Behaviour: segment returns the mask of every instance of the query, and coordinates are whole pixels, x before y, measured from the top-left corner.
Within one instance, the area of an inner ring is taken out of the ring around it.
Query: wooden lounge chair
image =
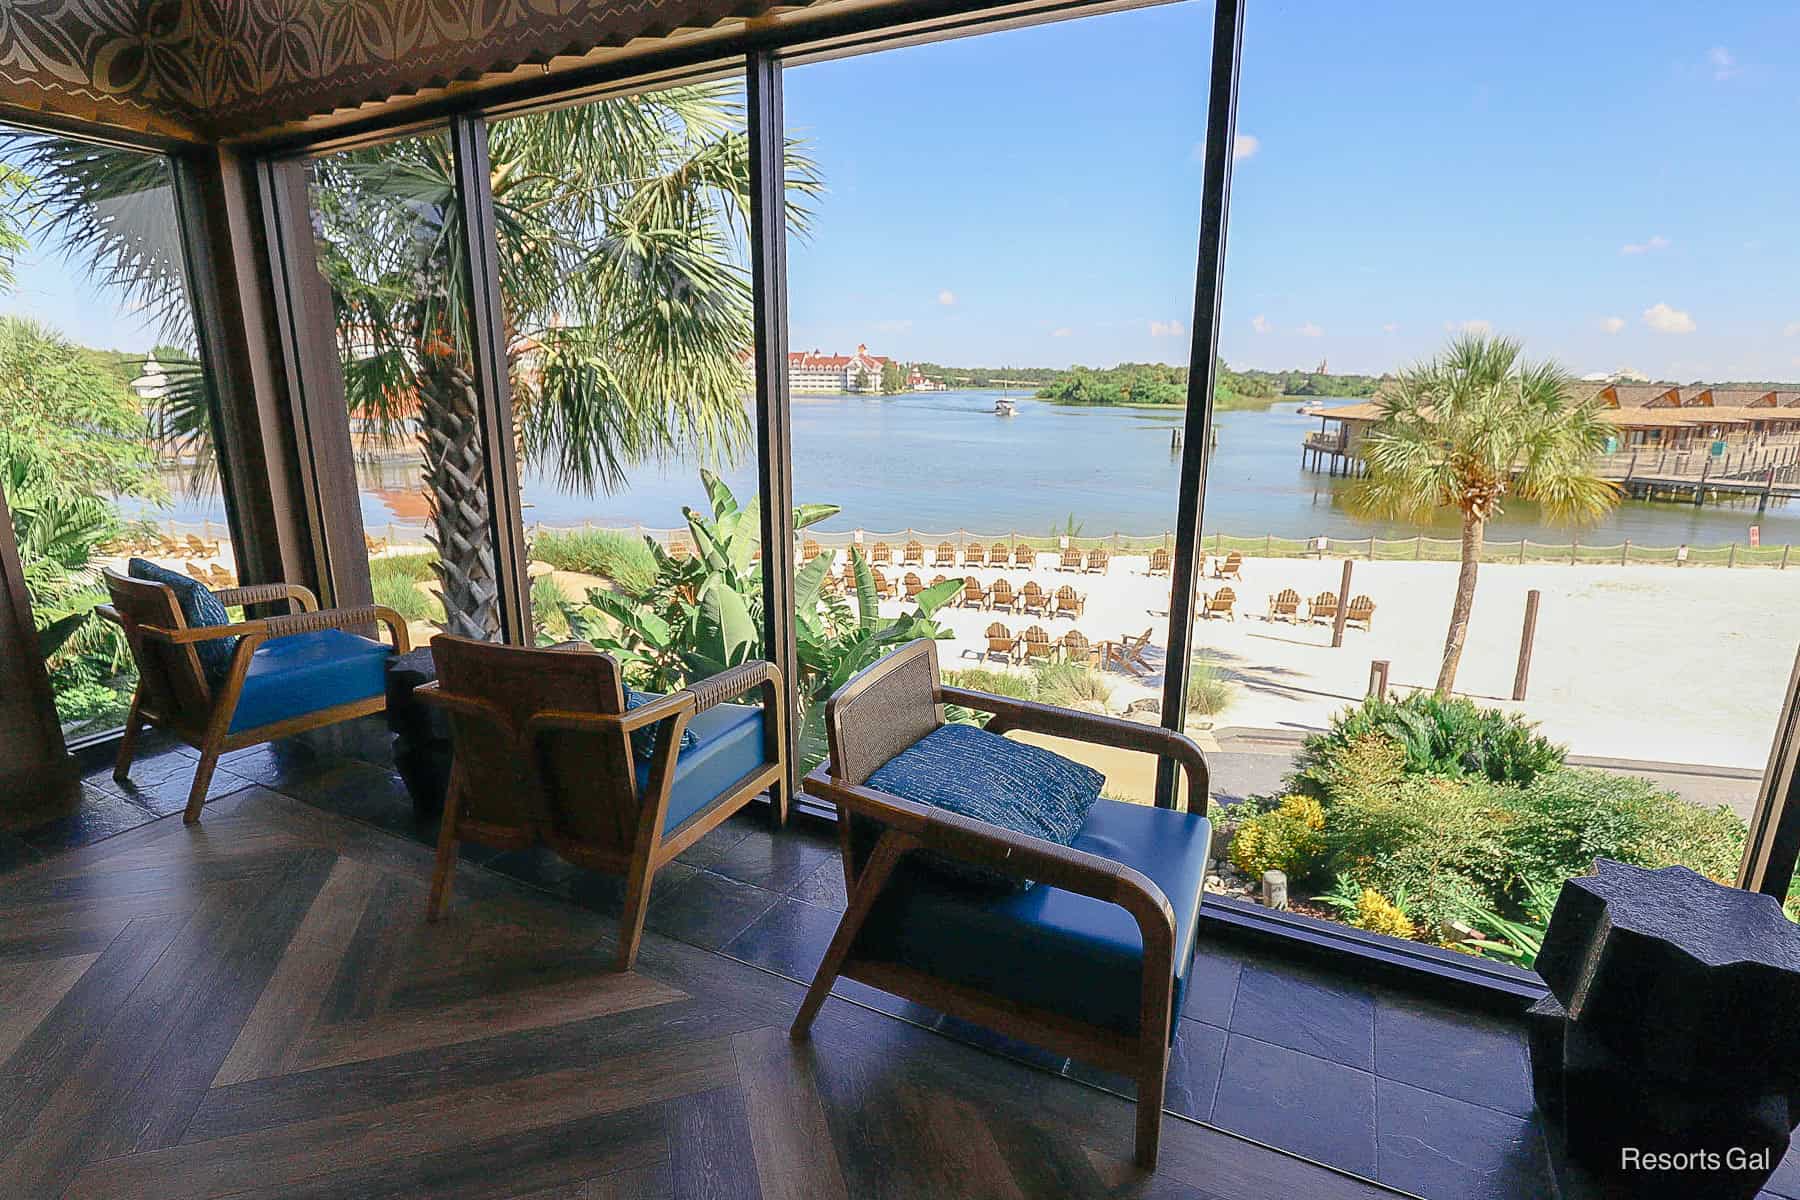
[[[1352,627],[1360,626],[1366,631],[1372,631],[1372,618],[1375,606],[1373,600],[1366,595],[1358,595],[1351,599],[1346,609],[1345,618],[1346,625]]]
[[[985,565],[985,548],[980,542],[972,542],[965,548],[964,557],[964,565],[978,566]]]
[[[804,1040],[839,975],[1136,1079],[1135,1162],[1147,1170],[1157,1162],[1170,1046],[1193,973],[1210,837],[1207,764],[1194,742],[1168,729],[943,686],[934,641],[920,638],[857,675],[828,701],[825,720],[831,756],[805,780],[807,793],[836,806],[849,902],[793,1024],[792,1037]],[[1025,730],[1174,760],[1184,771],[1188,808],[1180,813],[1100,798],[1070,847],[1036,838],[895,796],[868,783],[876,769],[941,726],[946,703],[990,713],[989,731]],[[918,849],[1036,883],[1028,893],[972,889],[920,866]]]
[[[221,564],[213,564],[208,568],[209,586],[215,589],[229,589],[237,586],[237,581],[235,575]]]
[[[197,557],[205,558],[218,556],[220,545],[216,540],[207,542],[192,534],[187,534],[183,540],[187,551]]]
[[[183,566],[188,576],[197,581],[210,587],[212,586],[212,581],[207,572],[193,561],[184,561]]]
[[[1025,543],[1020,543],[1015,546],[1013,558],[1016,566],[1027,569],[1034,569],[1036,562],[1036,551],[1034,547]]]
[[[1014,661],[1018,651],[1018,640],[1006,625],[997,622],[990,624],[985,633],[986,649],[982,660],[997,656],[1008,662]]]
[[[1302,599],[1294,588],[1286,588],[1277,594],[1269,598],[1269,606],[1266,620],[1277,621],[1297,622],[1299,618],[1299,607]]]
[[[1042,627],[1034,624],[1026,629],[1019,637],[1023,660],[1027,663],[1041,659],[1047,661],[1051,659],[1057,648],[1057,644]]]
[[[300,586],[274,584],[219,590],[212,595],[224,607],[286,602],[298,609],[291,614],[211,626],[190,626],[175,583],[124,575],[107,568],[101,572],[111,600],[95,611],[121,627],[139,675],[113,772],[115,780],[127,782],[138,739],[146,724],[165,730],[201,752],[183,815],[184,824],[197,823],[220,756],[227,752],[385,710],[385,666],[391,654],[409,650],[406,622],[392,609],[375,605],[319,611],[313,593]],[[392,648],[357,632],[380,622],[390,630]],[[203,667],[199,645],[229,645],[228,654],[208,653],[214,669]]]
[[[1055,603],[1054,616],[1068,616],[1072,619],[1081,617],[1085,610],[1085,596],[1077,591],[1073,586],[1067,584],[1059,586],[1055,594]]]
[[[669,544],[667,552],[672,559],[678,562],[686,561],[692,555],[692,546],[684,539],[672,539]]]
[[[1234,590],[1229,587],[1221,587],[1209,596],[1203,596],[1202,616],[1207,619],[1221,617],[1235,622],[1234,608],[1236,599]]]
[[[965,576],[964,589],[959,602],[960,606],[966,608],[985,608],[988,596],[988,591],[975,576]]]
[[[382,555],[388,550],[388,541],[384,539],[378,539],[365,534],[364,537],[366,550],[371,557]]]
[[[929,585],[934,587],[946,581],[947,578],[944,574],[940,573],[934,576]]]
[[[904,576],[902,583],[905,599],[910,601],[916,598],[924,589],[924,585],[917,573],[909,571]]]
[[[1126,636],[1115,642],[1111,641],[1102,643],[1102,664],[1104,669],[1116,668],[1122,672],[1140,676],[1152,674],[1152,667],[1143,659],[1152,634],[1152,628],[1147,628],[1142,634],[1135,637]]]
[[[1338,604],[1338,595],[1329,591],[1320,593],[1309,602],[1307,620],[1312,623],[1329,623],[1335,621]]]
[[[1028,580],[1020,589],[1018,598],[1020,611],[1027,615],[1050,616],[1053,610],[1053,598],[1034,580]]]
[[[937,546],[934,556],[932,567],[952,567],[956,565],[956,548],[951,542],[942,542]]]
[[[869,560],[872,565],[887,566],[892,566],[892,549],[886,542],[876,542],[873,547],[869,556]]]
[[[801,550],[800,559],[802,564],[813,561],[821,552],[821,545],[815,540],[810,538],[803,541]]]
[[[1228,578],[1241,580],[1241,574],[1242,554],[1236,551],[1232,551],[1214,565],[1214,577],[1220,579]]]
[[[1073,571],[1078,572],[1082,570],[1084,561],[1082,553],[1079,549],[1070,548],[1062,551],[1057,568],[1060,571]]]
[[[1109,568],[1110,554],[1108,550],[1102,547],[1096,547],[1088,552],[1083,572],[1090,573],[1106,573]]]
[[[994,581],[989,592],[988,607],[994,611],[1004,610],[1017,611],[1018,600],[1010,583],[1003,577]]]
[[[872,569],[872,575],[876,594],[879,599],[888,599],[898,597],[898,588],[894,581],[889,580],[880,569]]]
[[[439,635],[431,643],[439,678],[413,694],[446,710],[452,734],[452,764],[427,912],[435,920],[445,911],[460,841],[473,840],[494,848],[527,849],[542,844],[577,867],[625,877],[626,884],[616,966],[631,970],[640,942],[651,889],[657,870],[784,778],[784,694],[780,673],[768,662],[749,661],[628,710],[617,660],[578,642],[541,650]],[[630,734],[653,729],[654,750],[641,758]],[[775,786],[772,819],[779,826],[785,818],[786,800]],[[760,692],[761,706],[728,703],[752,691]],[[696,744],[683,750],[684,733]]]
[[[924,547],[921,542],[914,540],[907,542],[903,550],[901,566],[924,566]]]
[[[1171,557],[1168,550],[1161,548],[1156,548],[1150,552],[1146,574],[1153,576],[1168,576],[1171,572]]]
[[[1076,630],[1071,630],[1064,634],[1059,644],[1065,660],[1086,665],[1098,665],[1100,653],[1099,648],[1091,644],[1085,635]]]

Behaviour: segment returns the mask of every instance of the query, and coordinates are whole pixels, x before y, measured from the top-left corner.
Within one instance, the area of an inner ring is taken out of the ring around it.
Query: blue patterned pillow
[[[187,625],[191,628],[216,627],[231,624],[231,619],[227,611],[205,584],[188,576],[176,573],[145,559],[134,557],[128,561],[128,574],[133,578],[167,585],[172,589]],[[215,687],[224,680],[239,639],[235,636],[193,643],[206,680]]]
[[[654,754],[658,730],[664,722],[660,721],[635,730],[630,734],[634,758],[642,762],[648,762]],[[640,692],[625,688],[625,706],[628,711],[660,699],[662,695]],[[676,755],[691,749],[697,745],[697,738],[691,729],[684,729]]]
[[[908,748],[869,776],[868,785],[891,794],[1067,846],[1071,844],[1082,828],[1105,780],[1100,772],[1043,748],[1005,738],[972,725],[947,723]],[[938,855],[920,856],[935,869],[963,880],[1012,891],[1025,891],[1032,883]]]

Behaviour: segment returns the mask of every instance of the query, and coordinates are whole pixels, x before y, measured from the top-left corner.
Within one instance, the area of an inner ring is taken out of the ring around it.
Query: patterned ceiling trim
[[[0,101],[18,108],[160,132],[191,131],[197,111],[184,94],[181,78],[189,73],[184,69],[169,78],[169,68],[179,64],[179,56],[169,52],[152,31],[153,22],[173,27],[181,24],[177,3],[136,3],[130,0],[0,0]]]

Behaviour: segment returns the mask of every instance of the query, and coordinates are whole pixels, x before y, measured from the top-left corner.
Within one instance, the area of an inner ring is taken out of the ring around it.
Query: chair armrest
[[[404,654],[411,648],[405,620],[394,610],[383,605],[365,605],[265,618],[266,635],[271,638],[330,629],[348,629],[368,625],[378,621],[388,626],[396,653]]]
[[[1166,728],[940,684],[936,700],[993,714],[986,728],[997,733],[1017,729],[1169,757],[1181,764],[1189,780],[1188,812],[1205,815],[1209,802],[1210,772],[1200,748],[1185,735]]]
[[[313,592],[303,586],[283,583],[252,585],[218,590],[213,593],[220,603],[228,607],[287,600],[297,601],[302,612],[310,613],[318,610],[317,599]]]
[[[782,686],[782,676],[774,664],[764,660],[750,660],[690,685],[685,689],[693,695],[695,702],[695,712],[703,711],[737,697],[761,685],[771,685],[773,692],[772,701],[779,702]]]

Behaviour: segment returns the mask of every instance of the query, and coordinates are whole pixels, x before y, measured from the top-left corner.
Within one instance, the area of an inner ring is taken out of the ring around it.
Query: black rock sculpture
[[[386,676],[386,719],[392,736],[395,763],[412,799],[415,816],[424,819],[441,812],[447,790],[451,756],[451,738],[447,720],[441,709],[430,707],[412,697],[415,689],[436,679],[435,663],[428,645],[388,661]]]

